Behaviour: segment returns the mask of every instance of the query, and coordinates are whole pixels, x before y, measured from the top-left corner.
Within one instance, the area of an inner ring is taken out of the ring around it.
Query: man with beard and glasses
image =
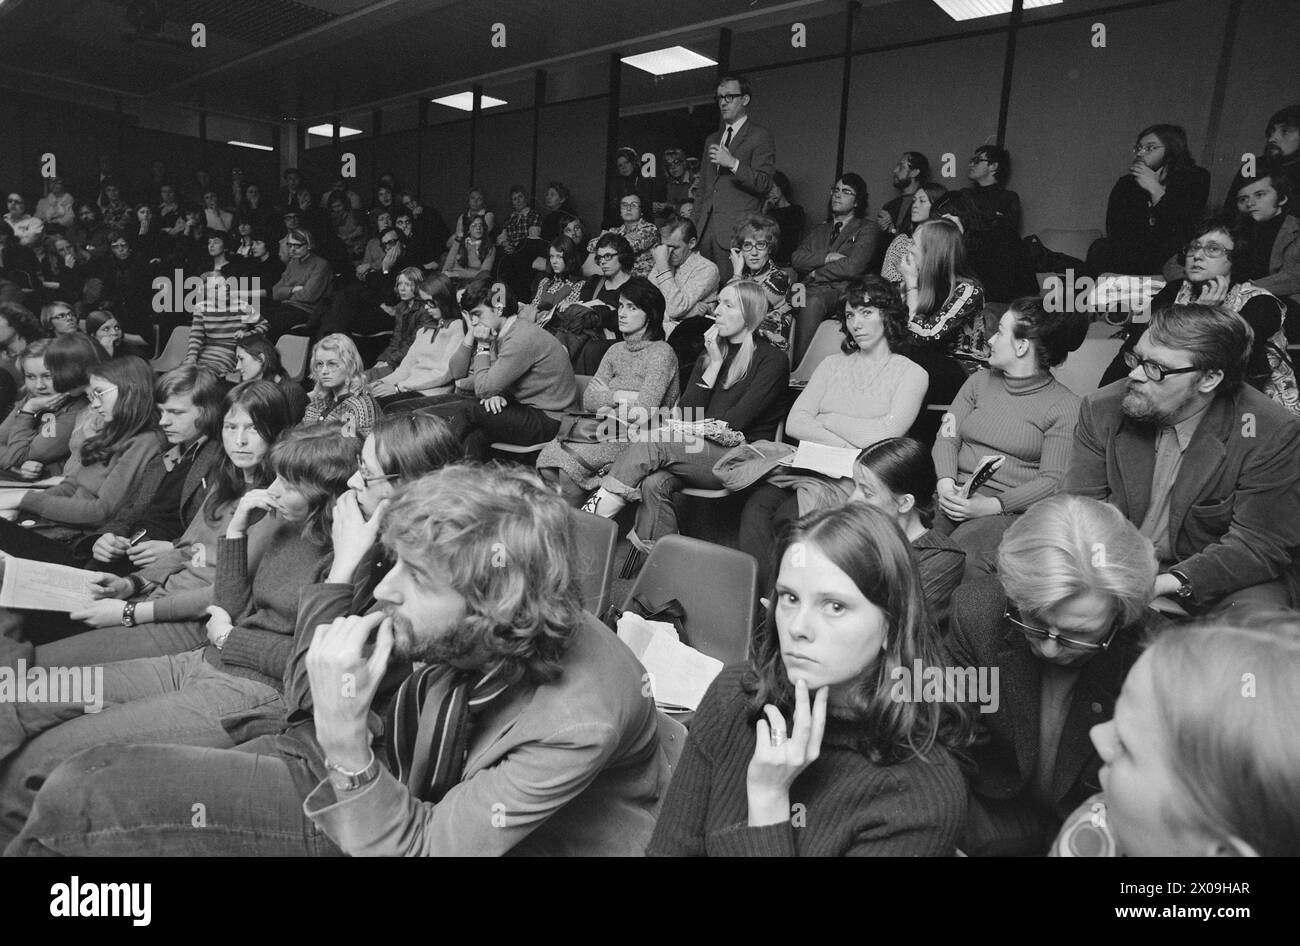
[[[1126,358],[1128,377],[1098,390],[1083,400],[1074,436],[1074,451],[1062,489],[1112,503],[1154,543],[1160,567],[1154,590],[1193,614],[1234,605],[1289,607],[1296,598],[1296,558],[1300,537],[1300,419],[1242,381],[1254,336],[1245,320],[1219,306],[1175,305],[1154,312],[1149,328]]]
[[[403,487],[388,500],[381,539],[394,564],[373,592],[381,609],[315,627],[305,663],[310,682],[310,719],[292,706],[291,729],[227,751],[171,746],[106,746],[83,752],[58,768],[43,787],[26,827],[6,854],[284,855],[493,855],[504,854],[631,855],[644,853],[669,776],[668,758],[658,738],[656,710],[633,653],[580,605],[571,510],[529,470],[448,466]],[[392,657],[425,662],[402,682],[388,708],[372,701]],[[203,801],[204,827],[175,814]]]

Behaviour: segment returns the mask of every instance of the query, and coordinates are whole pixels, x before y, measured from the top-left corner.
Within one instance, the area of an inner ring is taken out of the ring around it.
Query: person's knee
[[[648,504],[659,503],[671,503],[676,494],[680,489],[680,481],[670,473],[660,470],[650,474],[641,482],[642,501]]]

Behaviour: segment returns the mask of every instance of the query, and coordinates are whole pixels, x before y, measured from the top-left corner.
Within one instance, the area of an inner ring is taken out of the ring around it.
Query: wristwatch
[[[123,608],[122,623],[124,627],[133,627],[137,625],[135,614],[137,602],[129,601],[124,604]]]
[[[1193,592],[1191,583],[1188,577],[1180,571],[1175,570],[1171,570],[1167,573],[1176,578],[1180,582],[1180,586],[1177,592],[1178,598],[1187,599],[1191,597]]]
[[[356,791],[377,779],[380,773],[380,764],[372,748],[369,760],[364,768],[356,772],[351,772],[326,758],[325,763],[328,770],[327,777],[335,789],[339,791]]]

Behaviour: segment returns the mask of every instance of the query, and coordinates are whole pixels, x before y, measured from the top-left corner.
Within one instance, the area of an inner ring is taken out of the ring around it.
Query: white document
[[[723,668],[723,663],[680,642],[674,627],[663,622],[648,621],[632,612],[625,612],[618,622],[618,635],[644,665],[658,708],[669,711],[695,711],[713,680]]]
[[[835,479],[852,478],[854,462],[860,450],[853,448],[843,448],[824,445],[808,441],[801,441],[793,458],[790,463],[792,467],[811,470]]]
[[[49,611],[77,611],[89,605],[94,599],[92,595],[92,578],[97,573],[72,567],[5,556],[3,564],[4,572],[3,581],[0,585],[0,606]]]

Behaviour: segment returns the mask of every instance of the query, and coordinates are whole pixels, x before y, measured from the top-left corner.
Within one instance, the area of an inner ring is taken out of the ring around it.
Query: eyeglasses
[[[721,104],[728,104],[737,99],[743,96],[743,93],[719,93],[716,97],[717,102]]]
[[[389,474],[373,475],[369,473],[363,460],[358,459],[357,472],[363,481],[367,486],[374,482],[390,480],[399,478],[401,474]]]
[[[52,317],[53,320],[75,320],[76,316],[70,311],[61,311],[53,313]]]
[[[89,390],[87,396],[90,403],[101,403],[109,391],[117,391],[118,387],[114,385],[105,385],[102,390]]]
[[[1160,382],[1170,375],[1181,374],[1201,370],[1195,366],[1191,366],[1179,368],[1168,368],[1155,362],[1141,358],[1134,351],[1124,352],[1123,361],[1130,370],[1140,365],[1148,378],[1153,381]]]
[[[332,361],[328,362],[317,362],[313,363],[313,367],[317,372],[324,371],[333,371],[341,368],[341,363],[337,361]]]
[[[1110,632],[1106,639],[1100,643],[1081,641],[1063,636],[1054,631],[1041,628],[1024,622],[1017,609],[1008,608],[1004,615],[1005,619],[1016,626],[1027,637],[1040,640],[1051,640],[1063,647],[1088,652],[1104,652],[1109,648],[1120,628],[1120,622],[1118,618],[1112,621]]]
[[[744,251],[762,251],[770,249],[771,243],[764,241],[758,241],[746,240],[741,243],[740,248]]]
[[[985,157],[979,156],[972,156],[968,162],[971,165],[975,165],[983,163],[988,163],[989,159]]]
[[[1221,244],[1213,242],[1203,242],[1197,241],[1186,245],[1183,249],[1184,255],[1189,257],[1198,252],[1203,252],[1208,259],[1217,259],[1225,257],[1231,250]]]
[[[857,192],[852,188],[840,186],[832,187],[831,193],[834,195],[848,196],[856,198]]]
[[[116,242],[111,244],[111,248],[115,250],[123,250],[129,248],[129,244],[124,242]]]
[[[1147,145],[1135,146],[1132,150],[1135,155],[1142,155],[1160,150],[1165,146],[1162,144]]]
[[[605,253],[596,253],[595,256],[596,261],[600,263],[607,262],[618,258],[618,254],[615,252],[607,252]]]
[[[620,207],[627,208],[640,207],[640,200],[625,200],[620,202]]]

